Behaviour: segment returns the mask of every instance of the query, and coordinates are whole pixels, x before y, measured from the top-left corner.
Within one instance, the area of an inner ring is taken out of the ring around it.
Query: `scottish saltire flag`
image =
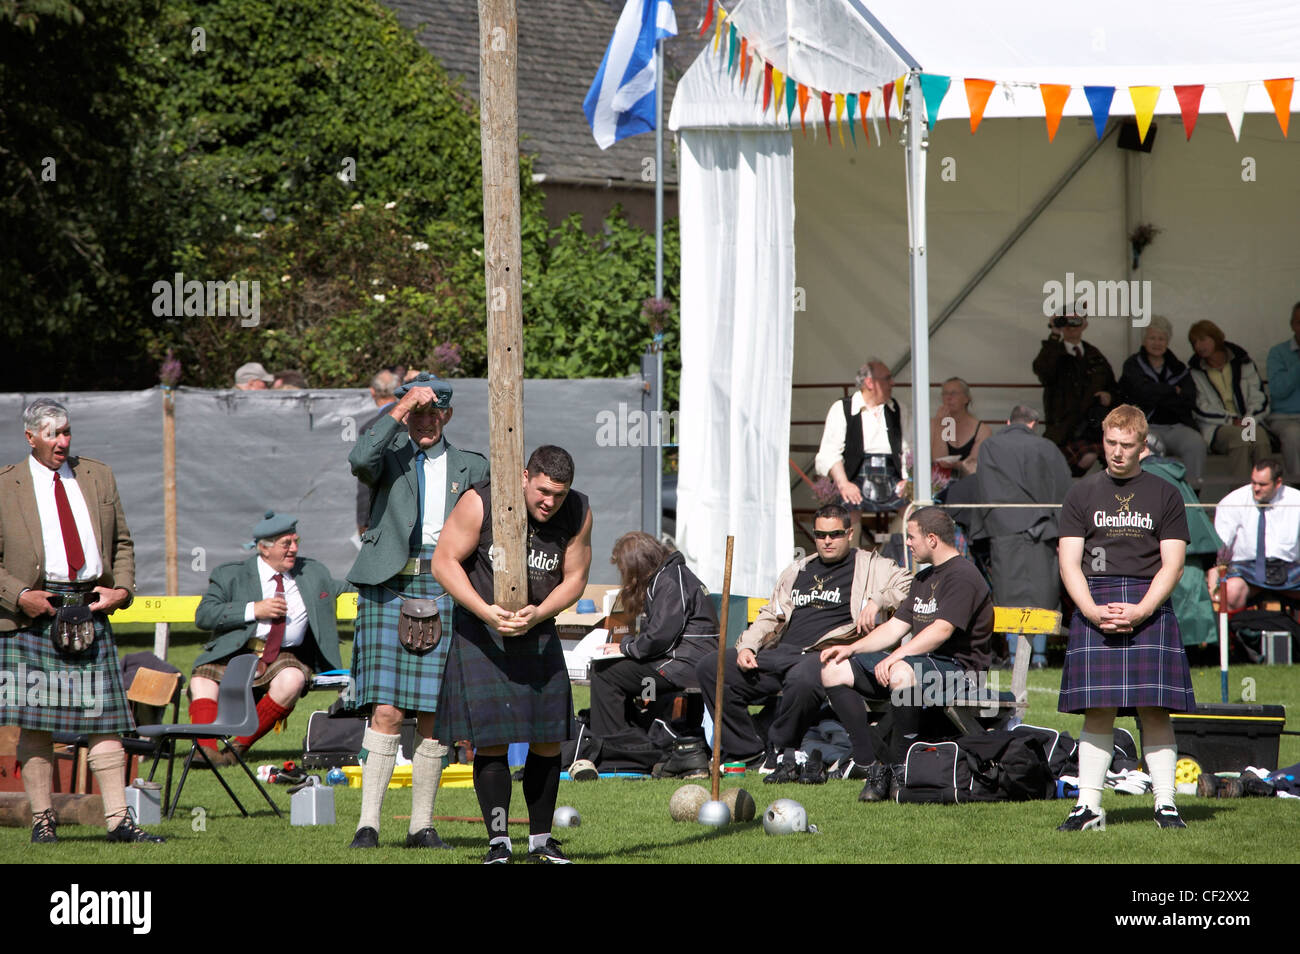
[[[678,34],[676,20],[670,0],[627,0],[599,70],[584,101],[584,110],[598,145],[604,149],[627,136],[656,129],[655,89],[656,81],[655,46],[659,39]]]

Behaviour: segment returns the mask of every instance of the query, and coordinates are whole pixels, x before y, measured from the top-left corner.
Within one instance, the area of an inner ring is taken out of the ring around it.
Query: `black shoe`
[[[57,821],[55,814],[51,808],[33,815],[33,823],[31,837],[31,844],[53,844],[58,842],[56,829]]]
[[[763,777],[763,784],[776,784],[791,783],[799,781],[801,777],[800,767],[793,755],[783,757],[776,769]]]
[[[1095,830],[1105,831],[1105,811],[1095,812],[1083,805],[1076,805],[1067,818],[1056,830],[1061,831],[1072,831]]]
[[[543,846],[530,850],[527,857],[529,862],[547,864],[571,864],[572,862],[565,856],[560,847],[561,843],[553,838],[549,838]]]
[[[865,779],[865,784],[858,797],[860,802],[878,802],[887,800],[890,796],[893,773],[889,767],[878,761],[864,767]]]
[[[827,775],[822,756],[820,750],[814,750],[809,755],[803,766],[798,780],[801,784],[810,785],[826,784],[827,780]]]
[[[904,763],[888,765],[887,768],[889,773],[888,790],[888,800],[897,802],[900,790],[904,783],[906,772]]]
[[[136,843],[164,843],[166,839],[161,836],[151,834],[141,829],[135,824],[133,811],[128,808],[123,819],[119,825],[107,832],[107,841],[111,842]]]
[[[489,849],[485,858],[483,864],[487,865],[494,864],[508,864],[512,863],[512,852],[509,846],[504,843],[494,843],[489,846]]]
[[[356,831],[349,848],[378,848],[378,833],[374,828],[367,826],[363,826]]]
[[[686,739],[675,742],[668,758],[662,765],[659,777],[668,777],[685,778],[694,777],[697,773],[708,772],[710,765],[709,751],[702,739]]]
[[[429,848],[450,850],[451,847],[442,841],[434,828],[430,826],[422,829],[414,835],[408,832],[405,843],[406,848]]]
[[[842,767],[840,771],[840,778],[862,780],[867,779],[870,766],[856,763],[856,761],[850,758]]]
[[[1183,829],[1187,827],[1181,818],[1176,807],[1171,804],[1157,806],[1154,813],[1155,822],[1160,829]]]

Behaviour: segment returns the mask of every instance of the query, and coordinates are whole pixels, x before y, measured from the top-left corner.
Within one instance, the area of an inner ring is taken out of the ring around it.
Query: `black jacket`
[[[687,567],[680,552],[673,552],[649,582],[643,612],[644,618],[637,636],[626,636],[621,643],[622,652],[630,659],[655,665],[666,678],[682,687],[696,687],[695,663],[717,648],[718,620],[717,612],[705,586]]]
[[[1038,355],[1033,362],[1033,369],[1044,389],[1045,436],[1060,446],[1075,439],[1101,440],[1099,424],[1106,411],[1095,396],[1099,390],[1111,393],[1113,406],[1117,385],[1112,368],[1100,350],[1086,342],[1081,342],[1084,354],[1078,358],[1071,356],[1066,349],[1063,340],[1049,337],[1043,341]]]
[[[1147,417],[1150,424],[1159,425],[1181,424],[1195,428],[1194,412],[1196,401],[1196,386],[1187,367],[1170,352],[1165,353],[1163,366],[1158,373],[1152,366],[1143,348],[1126,360],[1122,369],[1120,388],[1124,400],[1140,408]]]

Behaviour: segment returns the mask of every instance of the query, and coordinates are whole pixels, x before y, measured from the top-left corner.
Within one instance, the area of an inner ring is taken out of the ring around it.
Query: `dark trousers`
[[[623,658],[604,662],[594,662],[592,668],[590,703],[591,730],[598,739],[632,735],[647,736],[635,717],[639,710],[638,699],[652,704],[660,697],[679,691],[683,688],[661,675],[654,664]]]
[[[751,758],[765,751],[765,741],[756,730],[748,711],[748,706],[770,703],[781,693],[775,716],[768,730],[767,739],[777,750],[798,746],[827,697],[821,682],[821,663],[818,653],[803,654],[796,649],[783,649],[779,646],[757,653],[757,669],[744,671],[737,667],[737,650],[727,649],[724,664],[724,693],[722,711],[721,739],[723,756],[727,760],[742,760]],[[695,668],[708,711],[712,716],[715,708],[718,655],[714,653],[703,658]],[[720,728],[715,725],[715,739]]]

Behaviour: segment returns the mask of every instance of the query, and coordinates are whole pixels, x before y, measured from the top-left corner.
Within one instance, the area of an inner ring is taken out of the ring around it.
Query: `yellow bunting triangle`
[[[844,93],[834,93],[834,105],[838,136],[842,148],[846,146],[843,131],[842,118],[844,114],[846,101]]]
[[[1155,106],[1160,92],[1160,86],[1130,86],[1129,90],[1134,106],[1140,140],[1144,142],[1154,113]]]

